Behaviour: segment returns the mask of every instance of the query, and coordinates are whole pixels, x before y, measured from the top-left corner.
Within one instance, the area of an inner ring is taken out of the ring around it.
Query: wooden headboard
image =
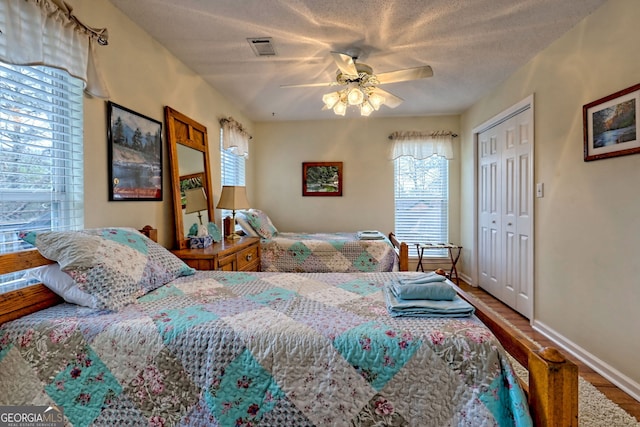
[[[5,293],[0,295],[0,324],[49,307],[63,302],[62,298],[50,290],[42,284],[36,284],[30,286]],[[26,250],[10,253],[0,256],[0,275],[33,268],[53,263],[54,262],[44,257],[35,249]],[[157,229],[148,225],[139,230],[139,231],[151,239],[157,242]]]

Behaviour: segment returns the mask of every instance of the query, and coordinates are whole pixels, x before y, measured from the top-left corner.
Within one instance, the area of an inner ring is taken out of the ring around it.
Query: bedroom
[[[293,200],[287,198],[286,181],[299,182],[299,163],[308,160],[334,160],[334,156],[349,162],[352,174],[376,171],[367,175],[366,186],[347,174],[349,192],[376,187],[381,199],[393,200],[392,171],[390,163],[377,160],[385,151],[386,135],[400,128],[448,128],[458,133],[457,145],[458,159],[453,165],[451,239],[473,248],[474,223],[473,128],[534,92],[536,97],[536,182],[545,182],[545,197],[537,201],[536,246],[536,287],[535,324],[600,370],[615,383],[635,397],[640,399],[640,373],[636,360],[640,343],[635,332],[640,326],[637,304],[640,296],[636,281],[640,267],[631,260],[640,247],[635,237],[640,230],[636,219],[640,205],[633,191],[639,172],[637,155],[588,163],[582,161],[582,105],[637,83],[640,60],[633,54],[639,35],[640,5],[634,1],[610,0],[461,115],[376,120],[366,126],[357,120],[323,122],[252,123],[240,110],[205,83],[105,0],[97,2],[70,1],[83,20],[110,28],[110,45],[100,56],[113,101],[160,120],[163,105],[169,105],[188,114],[215,130],[218,115],[231,115],[249,126],[257,143],[250,158],[247,178],[250,200],[270,213],[276,221],[308,229],[327,220],[314,216],[315,206],[298,206],[298,187]],[[117,225],[138,227],[149,222],[158,227],[160,243],[170,247],[173,220],[168,206],[168,192],[163,203],[108,203],[107,198],[107,162],[105,144],[105,106],[103,100],[85,99],[85,227]],[[391,230],[393,223],[392,206],[369,198],[345,198],[351,207],[376,212],[368,228]],[[336,229],[360,228],[360,221],[332,208]],[[460,269],[470,282],[474,271],[473,252],[464,252]],[[269,157],[283,150],[293,166],[282,167],[284,156]],[[285,178],[268,173],[272,170],[292,170]],[[374,147],[367,144],[382,135]],[[136,67],[126,65],[141,58]],[[171,184],[165,174],[164,188]],[[213,170],[219,167],[214,156]]]

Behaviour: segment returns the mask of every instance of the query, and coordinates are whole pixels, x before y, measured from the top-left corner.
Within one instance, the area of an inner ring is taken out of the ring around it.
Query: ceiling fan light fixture
[[[353,87],[348,91],[347,98],[349,104],[352,105],[361,105],[364,100],[364,93],[357,87]]]
[[[371,105],[376,112],[384,103],[385,102],[385,98],[377,93],[374,93],[369,96],[368,100]]]
[[[345,116],[347,108],[347,104],[343,102],[339,102],[334,106],[333,110],[336,115]]]
[[[367,117],[374,111],[374,107],[371,105],[369,101],[366,101],[361,104],[360,110],[361,116],[363,116]]]
[[[338,92],[332,92],[324,95],[323,94],[322,100],[325,104],[325,109],[332,109],[340,100],[340,93]]]

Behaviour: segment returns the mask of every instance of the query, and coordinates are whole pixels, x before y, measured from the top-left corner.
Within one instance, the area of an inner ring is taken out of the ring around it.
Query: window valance
[[[72,7],[61,0],[1,0],[0,5],[0,16],[4,16],[4,22],[0,21],[0,61],[16,65],[42,65],[66,70],[71,75],[85,81],[85,92],[93,97],[108,98],[109,94],[105,83],[99,72],[95,50],[95,44],[105,45],[109,42],[107,29],[94,29],[83,24],[72,12]]]
[[[410,156],[419,159],[425,159],[434,155],[439,155],[449,159],[453,159],[453,148],[452,139],[455,135],[448,131],[423,132],[409,131],[399,131],[392,133],[389,137],[392,141],[392,146],[390,152],[390,159],[396,159],[402,156]]]
[[[249,149],[248,142],[252,137],[244,128],[241,124],[231,117],[230,117],[220,119],[220,124],[223,130],[223,148],[237,155],[247,158],[249,153]]]

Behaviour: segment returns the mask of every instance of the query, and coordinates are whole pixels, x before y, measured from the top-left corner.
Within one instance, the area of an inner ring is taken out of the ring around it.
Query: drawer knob
[[[245,258],[247,260],[245,261],[250,261],[252,258],[252,254],[247,254]]]

